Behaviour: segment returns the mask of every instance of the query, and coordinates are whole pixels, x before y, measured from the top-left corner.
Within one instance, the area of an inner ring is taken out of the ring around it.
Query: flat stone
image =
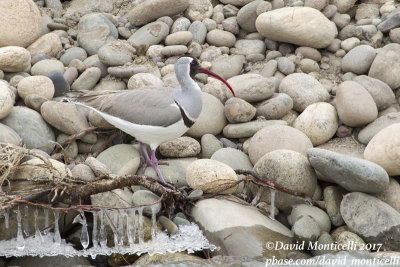
[[[234,76],[226,81],[230,84],[234,91],[236,96],[237,97],[249,102],[255,102],[267,99],[273,95],[275,89],[275,85],[270,78],[266,78],[258,74],[250,73]]]
[[[142,27],[135,32],[128,40],[128,41],[132,46],[136,48],[142,45],[154,45],[158,44],[167,36],[169,32],[169,28],[168,25],[163,22],[159,21],[157,21],[148,24]]]
[[[347,226],[363,238],[366,242],[378,244],[383,244],[382,248],[388,250],[399,250],[399,245],[398,241],[400,237],[399,231],[398,231],[400,219],[400,213],[381,200],[367,194],[359,192],[354,192],[345,195],[341,203],[340,210],[344,220]],[[357,213],[353,212],[357,209]],[[370,219],[374,217],[374,221]]]
[[[307,136],[302,132],[294,128],[284,125],[272,125],[263,128],[256,133],[251,139],[248,150],[251,161],[254,165],[263,156],[269,152],[279,149],[287,149],[295,151],[300,153],[305,156],[308,148],[312,148],[313,146],[311,142]],[[271,142],[272,139],[275,142]]]
[[[168,57],[175,56],[184,55],[186,52],[187,54],[188,48],[184,45],[170,45],[172,46],[167,46],[162,48],[161,53],[163,55]]]
[[[29,108],[25,107],[17,107],[12,108],[11,112],[3,119],[0,122],[5,125],[11,128],[20,136],[22,140],[22,144],[26,146],[29,149],[38,148],[50,154],[54,146],[55,137],[54,133],[52,129],[43,119],[41,115],[37,112]]]
[[[188,31],[178,31],[180,32],[173,33],[167,36],[165,40],[165,44],[168,46],[173,45],[186,45],[191,41],[193,36],[192,32]]]
[[[288,95],[284,93],[274,93],[271,98],[268,99],[263,101],[256,106],[256,115],[259,116],[263,116],[265,119],[270,120],[275,120],[280,119],[286,115],[293,107],[293,102],[292,98]]]
[[[191,163],[188,167],[186,173],[186,180],[188,185],[193,189],[199,189],[206,193],[210,193],[229,194],[235,192],[237,188],[237,185],[234,185],[238,178],[236,174],[232,168],[225,164],[215,160],[209,159],[200,159]],[[224,189],[230,185],[232,185],[232,187],[228,189]]]
[[[51,101],[47,101],[41,105],[41,113],[43,117],[48,123],[62,132],[70,135],[82,132],[84,130],[90,127],[90,126],[85,116],[78,110],[76,105],[71,103],[67,103]],[[85,142],[92,143],[96,143],[96,134],[90,133],[79,139]]]
[[[139,152],[136,148],[131,145],[127,144],[118,144],[120,145],[115,145],[105,150],[98,155],[96,159],[98,160],[107,166],[113,174],[120,176],[129,175],[135,175],[140,164],[140,156]]]
[[[341,121],[345,124],[349,126],[354,127],[361,126],[369,123],[373,121],[377,118],[378,114],[378,110],[373,98],[369,92],[362,86],[358,83],[351,81],[345,81],[339,85],[336,91],[336,107],[338,115]]]
[[[139,4],[134,7],[128,14],[128,19],[131,24],[135,26],[140,26],[153,21],[160,17],[165,16],[172,16],[180,13],[186,10],[189,6],[189,0],[151,0],[150,1],[146,1]]]
[[[245,138],[253,136],[254,134],[263,128],[267,126],[276,125],[287,125],[286,121],[280,120],[256,120],[254,121],[247,122],[245,123],[229,124],[224,127],[223,131],[223,135],[228,138]]]
[[[389,181],[388,175],[382,167],[370,161],[344,155],[326,150],[315,148],[307,150],[307,155],[312,166],[320,173],[349,191],[356,191],[370,193],[379,193],[387,188]]]
[[[251,40],[244,39],[236,41],[234,48],[235,46],[235,54],[239,54],[247,56],[247,55],[256,54],[264,54],[266,50],[266,46],[264,42],[260,40]]]
[[[400,127],[400,123],[396,123],[386,127],[380,131],[371,139],[366,148],[364,152],[364,159],[368,160],[378,164],[384,168],[390,176],[395,176],[400,174],[400,167],[397,160],[397,152],[399,147],[400,141],[399,143],[400,137],[399,133]]]
[[[217,29],[216,29],[207,33],[207,38],[206,36],[207,41],[210,45],[214,45],[218,47],[231,47],[235,45],[236,39],[235,35],[230,32]]]
[[[301,112],[308,106],[314,103],[321,102],[327,102],[330,98],[330,96],[326,89],[316,79],[311,76],[307,74],[301,73],[293,73],[283,78],[279,86],[279,93],[284,93],[288,95],[292,98],[293,102],[293,109],[296,111]]]
[[[285,258],[289,251],[283,250],[266,250],[264,245],[268,242],[282,242],[286,244],[292,243],[292,235],[286,227],[276,220],[272,220],[262,214],[254,207],[246,206],[224,199],[205,199],[197,202],[192,209],[191,214],[204,231],[207,238],[221,249],[218,254],[242,257],[266,257],[270,258],[274,256],[280,258]],[[229,240],[224,237],[230,234]],[[249,245],[243,247],[243,242]],[[217,222],[214,218],[220,218]],[[241,213],[241,217],[236,215]]]
[[[303,193],[309,196],[313,196],[317,183],[317,177],[313,169],[305,156],[298,152],[292,150],[282,149],[278,149],[267,153],[258,160],[254,166],[253,170],[262,177],[267,177],[281,186],[288,189]],[[293,204],[305,203],[302,199],[276,190],[275,197],[275,206],[281,210],[286,210],[291,208]],[[271,203],[271,196],[269,188],[264,188],[262,192],[261,200],[267,203]],[[253,194],[255,188],[253,186]]]
[[[336,30],[335,25],[320,12],[315,9],[307,7],[285,7],[263,13],[257,17],[256,24],[257,31],[270,40],[295,44],[301,46],[307,46],[315,48],[323,48],[328,46],[334,39]]]
[[[188,157],[192,157],[196,156],[200,153],[201,149],[200,143],[196,140],[190,137],[183,136],[173,140],[165,142],[160,144],[159,149],[162,156],[167,157],[177,157],[181,158]]]
[[[30,68],[31,62],[31,56],[29,52],[29,51],[22,47],[14,46],[8,46],[4,47],[0,47],[0,70],[7,72],[19,72],[24,71]]]
[[[335,107],[328,103],[321,102],[309,105],[297,118],[293,124],[293,127],[301,131],[307,135],[310,139],[313,145],[316,146],[324,143],[331,139],[335,134],[339,126],[338,118],[337,113]]]

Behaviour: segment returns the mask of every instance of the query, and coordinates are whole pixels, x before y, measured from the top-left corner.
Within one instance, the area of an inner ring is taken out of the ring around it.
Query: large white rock
[[[336,26],[319,11],[313,8],[307,7],[285,7],[260,14],[256,21],[256,27],[258,32],[268,39],[276,41],[291,43],[301,46],[305,46],[317,48],[323,48],[328,46],[333,40],[335,36]]]
[[[30,68],[31,64],[31,56],[29,52],[25,48],[16,46],[10,46],[6,47],[0,48],[0,70],[2,70],[6,72],[16,72],[25,71]]]
[[[186,179],[187,183],[191,188],[195,189],[199,189],[207,193],[223,193],[227,194],[236,192],[237,185],[233,186],[232,187],[221,192],[219,192],[230,185],[234,185],[237,179],[237,175],[232,168],[225,164],[216,160],[208,159],[199,159],[190,164],[187,169],[186,174]]]
[[[310,139],[314,146],[322,144],[326,142],[334,136],[338,127],[338,118],[336,110],[331,104],[323,102],[312,104],[305,109],[294,122],[293,127],[298,129],[307,135]]]
[[[390,176],[400,175],[400,159],[399,155],[400,147],[400,123],[395,123],[385,128],[379,132],[371,139],[366,148],[364,152],[364,157],[365,159],[376,163],[381,166],[387,171]]]

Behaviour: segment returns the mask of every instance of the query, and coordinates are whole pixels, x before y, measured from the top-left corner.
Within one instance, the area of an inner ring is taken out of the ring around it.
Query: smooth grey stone
[[[378,244],[383,244],[382,249],[385,250],[399,250],[400,246],[398,241],[400,238],[400,233],[398,229],[400,228],[400,213],[384,202],[373,196],[360,192],[353,192],[344,196],[340,206],[340,211],[345,222],[348,227],[357,234],[361,236],[366,242]]]
[[[258,120],[249,122],[244,123],[234,124],[229,124],[224,127],[223,132],[224,136],[230,138],[244,138],[253,136],[256,132],[263,128],[267,126],[274,125],[287,125],[286,121],[280,120]]]
[[[92,56],[91,56],[84,60],[83,62],[87,68],[94,67],[96,67],[100,69],[101,71],[101,78],[104,78],[108,74],[107,70],[107,66],[101,62],[97,54]]]
[[[51,57],[45,54],[36,54],[38,55],[34,55],[31,60],[31,64],[32,66],[38,62],[45,59],[51,59]]]
[[[197,21],[195,21],[189,26],[188,31],[190,31],[192,34],[192,40],[200,44],[204,44],[207,33],[207,29],[203,22]]]
[[[350,50],[342,59],[342,72],[352,72],[356,74],[362,74],[367,73],[376,55],[374,48],[368,45],[359,45]]]
[[[246,154],[239,150],[234,148],[228,147],[227,148],[223,148],[218,150],[212,155],[211,159],[219,161],[229,166],[233,169],[236,170],[236,169],[251,170],[253,169],[253,166],[249,158]]]
[[[158,44],[167,36],[169,32],[169,28],[168,25],[163,22],[159,21],[157,21],[148,24],[142,27],[135,32],[128,40],[128,41],[132,46],[136,48],[142,45],[154,45]]]
[[[68,66],[71,62],[74,59],[78,59],[82,61],[84,61],[87,57],[87,55],[86,50],[80,47],[73,47],[68,49],[67,49],[64,54],[60,57],[60,61],[65,65],[63,66]]]
[[[57,97],[63,95],[65,92],[70,90],[70,85],[64,77],[63,73],[57,70],[53,71],[47,76],[52,80],[55,89],[54,96],[55,97]]]
[[[315,242],[319,237],[321,233],[321,229],[319,227],[318,223],[311,217],[307,215],[305,215],[297,220],[294,224],[292,228],[292,231],[294,236],[294,240],[300,243],[304,241],[306,245],[310,242]]]
[[[331,228],[331,222],[329,217],[327,213],[323,210],[319,208],[314,206],[310,206],[306,204],[300,204],[293,206],[291,213],[288,217],[288,221],[291,225],[295,224],[295,222],[303,216],[307,215],[314,219],[317,222],[320,229],[325,232],[330,232]]]
[[[400,12],[396,12],[388,17],[388,18],[378,25],[378,30],[384,33],[389,31],[390,30],[399,26],[400,26]]]
[[[160,216],[158,219],[158,223],[164,228],[162,229],[166,229],[169,234],[172,235],[177,233],[178,231],[179,230],[177,225],[172,221],[166,217],[164,216]]]
[[[386,127],[396,123],[400,123],[400,112],[395,112],[397,113],[390,113],[382,116],[378,118],[371,123],[364,127],[358,134],[358,140],[363,144],[367,145],[372,138],[379,132]]]
[[[135,192],[134,192],[132,196],[132,203],[134,206],[151,204],[159,200],[159,196],[158,196],[150,191],[146,190],[139,190]],[[150,216],[152,215],[152,207],[148,206],[143,208],[143,214]],[[155,204],[156,207],[155,212],[158,213],[161,209],[161,203],[159,203]]]
[[[47,124],[39,113],[27,107],[23,107],[15,106],[11,111],[7,117],[0,121],[2,123],[13,129],[22,139],[22,143],[29,149],[38,148],[50,154],[54,146],[55,136],[53,131],[51,127]]]
[[[127,144],[119,144],[110,147],[102,152],[97,156],[97,160],[98,160],[107,166],[113,174],[116,174],[120,176],[127,175],[131,175],[136,174],[140,164],[140,155],[138,149],[131,145]]]
[[[222,144],[214,135],[210,134],[206,134],[201,137],[201,154],[202,158],[211,158],[211,157],[214,153],[215,152],[223,147]]]
[[[325,204],[326,211],[333,225],[337,227],[343,225],[344,221],[340,212],[340,204],[342,200],[344,195],[349,192],[338,186],[328,186],[324,188],[323,193]]]
[[[5,143],[17,145],[21,145],[22,141],[21,137],[11,128],[4,124],[0,123],[0,143]]]
[[[319,172],[349,191],[357,191],[369,193],[379,193],[385,190],[389,183],[389,177],[386,171],[378,165],[372,162],[365,160],[318,148],[312,148],[307,150],[307,156],[312,166]]]

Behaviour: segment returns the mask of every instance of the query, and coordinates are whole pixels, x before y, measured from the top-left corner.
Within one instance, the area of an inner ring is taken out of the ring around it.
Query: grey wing
[[[144,125],[161,126],[166,127],[177,122],[182,118],[181,113],[175,102],[168,93],[160,90],[148,89],[134,89],[132,90],[96,92],[95,92],[82,96],[76,98],[76,101],[80,102],[108,114],[136,124]]]

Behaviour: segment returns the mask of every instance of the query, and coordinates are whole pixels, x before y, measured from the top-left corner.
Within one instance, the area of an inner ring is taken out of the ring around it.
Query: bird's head
[[[211,76],[223,82],[231,91],[234,96],[235,96],[235,94],[232,88],[227,81],[220,76],[211,71],[206,69],[207,68],[203,68],[196,58],[191,56],[183,56],[179,58],[175,64],[178,65],[189,65],[189,73],[192,78],[197,74],[199,73],[203,73]]]

